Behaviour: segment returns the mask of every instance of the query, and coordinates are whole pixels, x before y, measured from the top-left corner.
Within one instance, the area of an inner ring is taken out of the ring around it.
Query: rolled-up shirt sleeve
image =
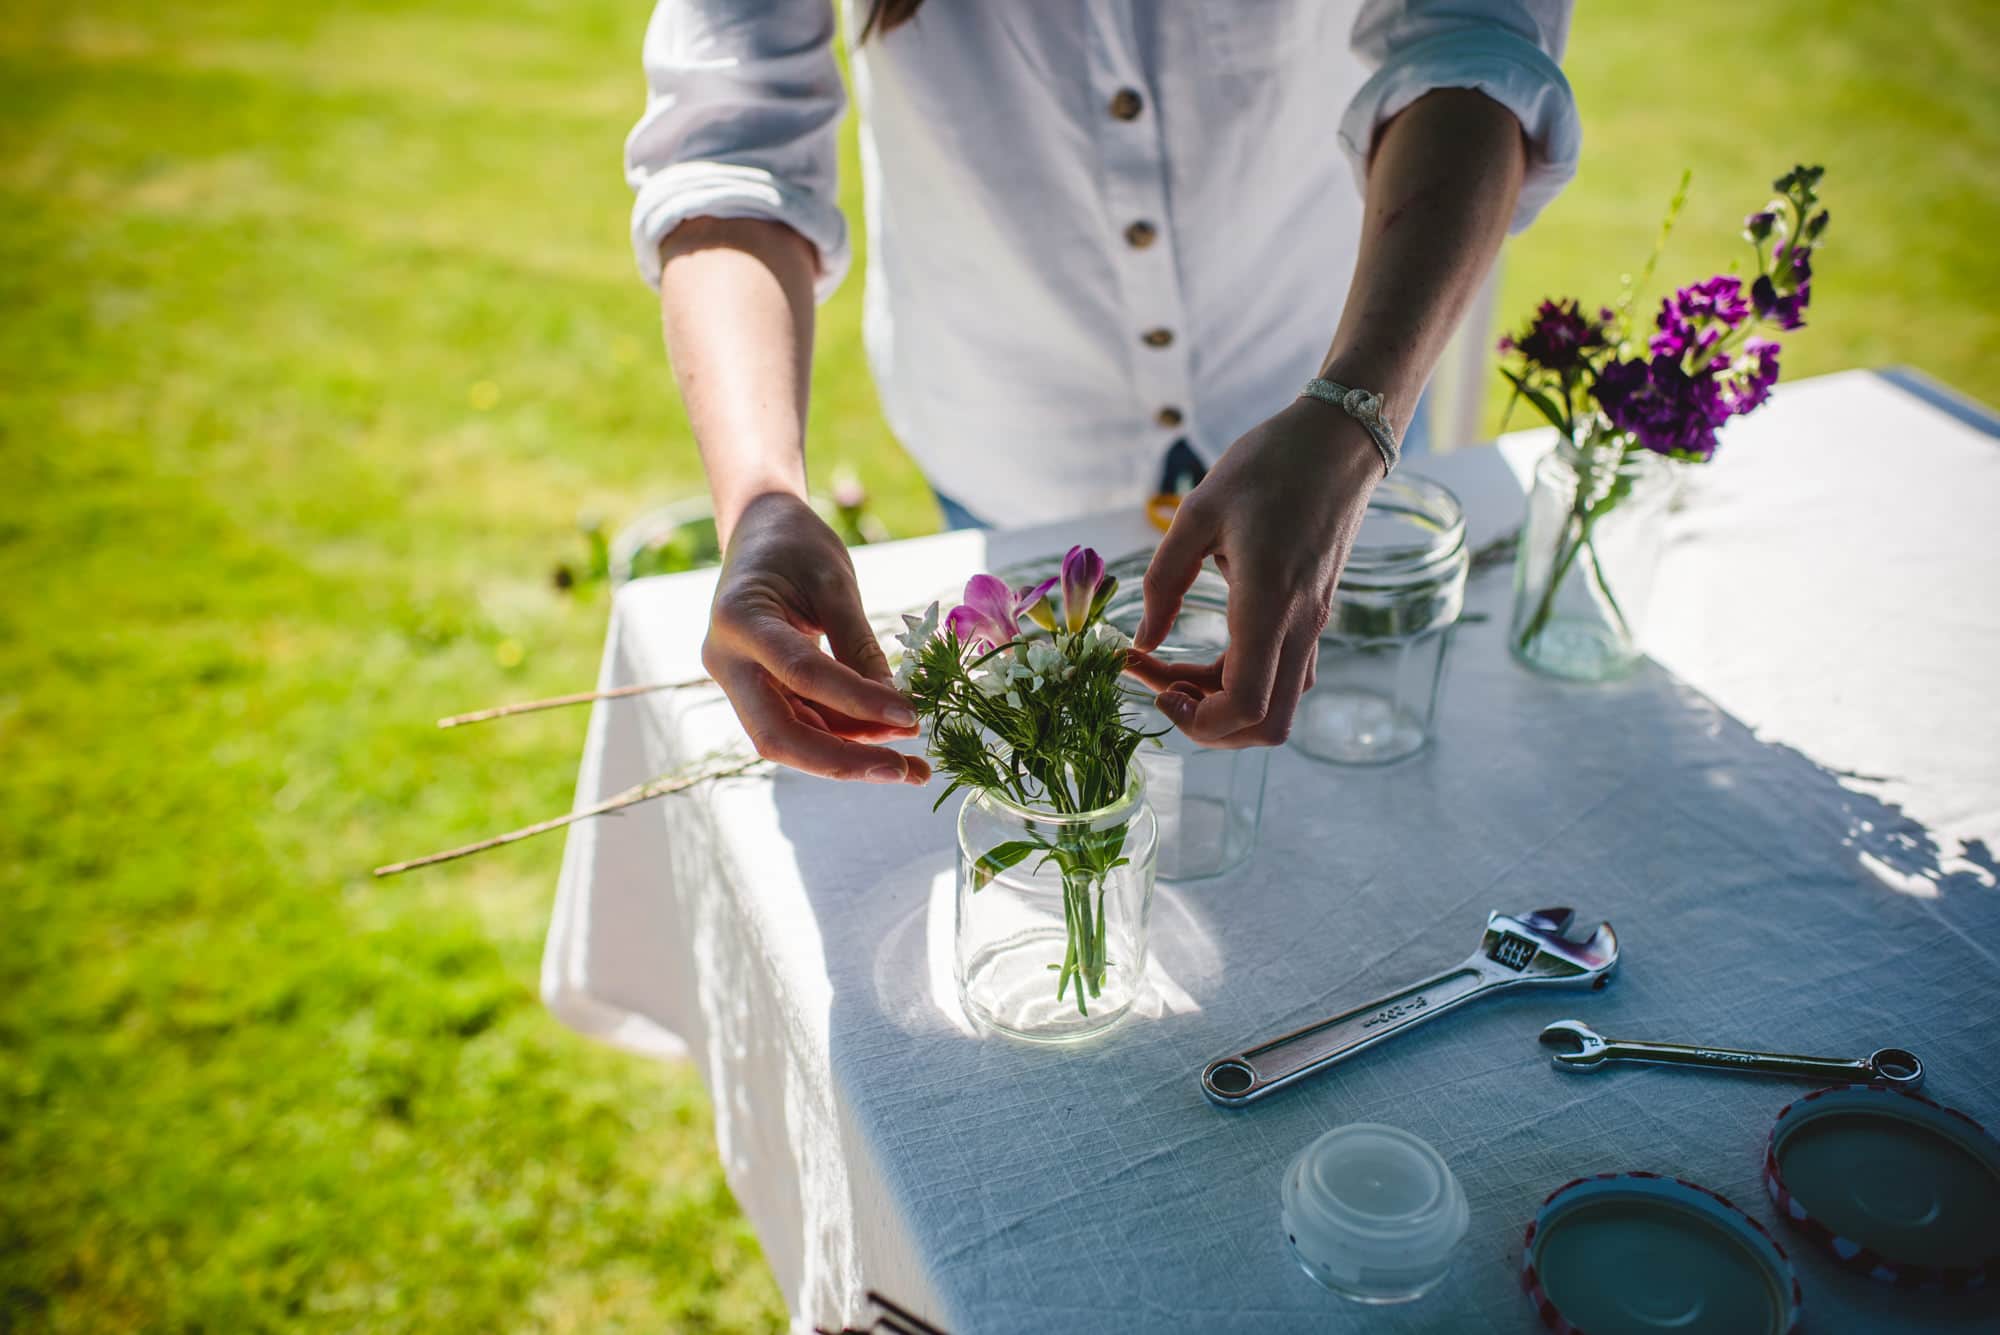
[[[824,300],[838,286],[850,263],[849,235],[837,202],[837,130],[846,97],[831,45],[835,20],[829,0],[658,0],[645,33],[643,60],[648,90],[646,110],[625,141],[626,179],[635,192],[631,234],[640,273],[655,286],[661,277],[660,241],[680,223],[692,217],[759,218],[786,223],[818,250],[817,298]]]
[[[1365,193],[1368,161],[1378,128],[1424,94],[1439,88],[1475,88],[1514,113],[1528,141],[1528,165],[1510,230],[1523,230],[1575,175],[1581,143],[1581,128],[1572,91],[1560,67],[1572,6],[1570,0],[1366,0],[1352,31],[1353,50],[1374,72],[1346,109],[1339,131],[1340,142]]]

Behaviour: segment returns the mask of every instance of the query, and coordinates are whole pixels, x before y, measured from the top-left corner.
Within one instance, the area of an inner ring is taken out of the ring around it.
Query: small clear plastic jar
[[[1128,676],[1128,696],[1146,731],[1166,730],[1156,743],[1141,744],[1136,759],[1144,771],[1148,796],[1158,823],[1158,877],[1172,882],[1220,876],[1248,859],[1258,836],[1269,755],[1268,748],[1213,749],[1198,745],[1173,726],[1154,704],[1155,693]],[[1153,656],[1166,662],[1207,663],[1220,658],[1227,646],[1227,584],[1217,572],[1204,568],[1185,598],[1176,622]],[[1113,566],[1120,587],[1105,615],[1110,624],[1131,635],[1143,615],[1142,581],[1149,558],[1139,556]]]
[[[1397,761],[1421,750],[1429,741],[1453,629],[1462,610],[1468,565],[1463,509],[1444,486],[1414,475],[1393,475],[1377,486],[1343,571],[1319,651],[1316,686],[1303,700],[1292,734],[1292,746],[1315,758],[1335,764],[1370,765]]]
[[[1328,1131],[1302,1150],[1288,1168],[1281,1186],[1281,1218],[1287,1241],[1302,1268],[1314,1280],[1345,1297],[1370,1305],[1414,1301],[1437,1286],[1448,1274],[1455,1249],[1469,1228],[1469,1204],[1455,1175],[1435,1149],[1416,1135],[1385,1124],[1355,1123]]]

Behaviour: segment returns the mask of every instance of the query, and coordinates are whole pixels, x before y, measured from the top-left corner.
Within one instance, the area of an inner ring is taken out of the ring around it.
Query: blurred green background
[[[697,1076],[598,1049],[556,1027],[534,1000],[538,955],[561,846],[551,839],[379,885],[366,868],[564,809],[585,719],[573,713],[442,735],[430,721],[459,709],[589,684],[607,605],[552,590],[551,565],[581,555],[577,513],[620,519],[698,485],[697,463],[627,250],[619,142],[638,108],[643,0],[118,3],[8,0],[0,29],[0,892],[0,1330],[776,1330],[783,1308],[719,1173]],[[1833,215],[1809,332],[1788,349],[1788,374],[1910,362],[1989,402],[2000,398],[1999,36],[1982,0],[1914,6],[1763,0],[1756,5],[1581,6],[1568,63],[1588,127],[1581,179],[1506,259],[1504,312],[1556,291],[1605,298],[1643,258],[1683,164],[1696,183],[1664,275],[1689,277],[1737,258],[1736,223],[1794,159],[1825,161]],[[899,536],[934,526],[928,495],[883,428],[858,344],[859,274],[824,312],[811,437],[815,479],[850,465]]]

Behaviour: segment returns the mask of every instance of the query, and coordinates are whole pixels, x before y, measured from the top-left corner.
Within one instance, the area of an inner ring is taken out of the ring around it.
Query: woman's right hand
[[[701,657],[706,669],[724,690],[759,755],[797,769],[831,778],[921,784],[931,777],[927,762],[872,743],[915,735],[917,718],[893,684],[887,662],[862,605],[852,565],[843,543],[802,499],[780,491],[760,495],[744,508],[730,533]],[[821,650],[823,634],[832,653]]]

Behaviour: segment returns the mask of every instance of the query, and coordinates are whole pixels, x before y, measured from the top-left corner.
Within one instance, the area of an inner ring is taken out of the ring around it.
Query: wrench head
[[[1923,1063],[1912,1051],[1896,1048],[1877,1049],[1868,1060],[1876,1080],[1893,1088],[1914,1091],[1922,1086],[1925,1075]]]
[[[1588,1070],[1597,1068],[1606,1058],[1607,1040],[1582,1022],[1570,1018],[1547,1025],[1538,1036],[1543,1044],[1555,1049],[1552,1060],[1558,1068],[1568,1070]]]
[[[1570,908],[1543,908],[1516,917],[1496,912],[1490,913],[1481,952],[1489,959],[1518,976],[1520,981],[1578,986],[1602,987],[1618,963],[1619,949],[1616,933],[1608,922],[1579,922]]]

